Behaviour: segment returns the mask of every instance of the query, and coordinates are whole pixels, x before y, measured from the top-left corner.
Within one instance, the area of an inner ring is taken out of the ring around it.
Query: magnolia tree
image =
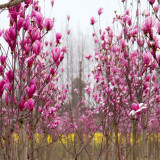
[[[0,44],[0,74],[1,78],[0,83],[0,120],[0,137],[1,151],[4,159],[9,160],[14,158],[26,160],[29,159],[34,159],[36,149],[35,142],[35,133],[41,133],[42,135],[48,131],[52,132],[57,127],[60,122],[60,118],[57,116],[57,112],[63,104],[68,90],[66,86],[58,84],[59,73],[58,68],[64,57],[66,51],[66,47],[61,45],[61,39],[62,35],[60,33],[56,33],[55,40],[49,50],[47,47],[48,43],[45,39],[45,36],[54,30],[54,19],[44,17],[41,12],[41,9],[37,1],[26,0],[25,2],[8,8],[9,14],[8,13],[10,23],[8,29],[0,30],[0,38],[6,41]],[[14,143],[15,139],[13,136],[14,134],[18,140]],[[51,1],[52,8],[55,1]],[[16,143],[17,144],[15,150],[13,149]],[[8,47],[7,48],[5,42],[7,43]]]
[[[103,31],[100,27],[98,33],[93,33],[94,41],[99,47],[96,48],[95,57],[97,64],[93,70],[94,78],[96,81],[94,87],[88,86],[87,91],[92,93],[92,96],[98,105],[98,112],[101,113],[104,123],[102,127],[103,132],[106,136],[106,144],[107,148],[106,155],[106,160],[110,159],[107,152],[110,146],[114,148],[113,152],[112,159],[127,159],[132,150],[132,158],[135,160],[138,156],[136,152],[138,136],[143,135],[143,148],[142,159],[149,159],[148,148],[148,143],[147,132],[149,132],[151,127],[151,120],[155,121],[159,119],[159,86],[157,69],[159,65],[159,56],[158,52],[159,44],[159,29],[158,8],[159,0],[158,4],[153,7],[154,1],[148,1],[155,11],[155,18],[151,17],[150,13],[146,11],[142,13],[140,7],[140,1],[135,2],[136,6],[135,16],[134,18],[134,14],[130,14],[129,5],[129,1],[123,1],[124,9],[124,14],[118,15],[115,11],[115,16],[113,19],[114,28],[108,27]],[[123,134],[124,132],[128,133],[132,132],[132,137],[133,141],[131,150],[122,155],[118,134],[119,132]],[[96,20],[93,16],[91,19],[91,25],[95,26]],[[101,7],[98,11],[99,17],[102,13],[103,9]],[[112,136],[109,144],[108,142],[108,135]],[[133,7],[134,3],[130,6]]]

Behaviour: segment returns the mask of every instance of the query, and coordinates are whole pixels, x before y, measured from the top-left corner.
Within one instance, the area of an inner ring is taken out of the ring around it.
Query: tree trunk
[[[114,129],[115,127],[115,160],[120,160],[120,156],[119,143],[118,134],[119,128],[118,124],[115,124]]]
[[[22,152],[22,160],[27,160],[27,134],[25,129],[26,123],[25,125],[25,121],[23,121],[22,128],[21,127],[22,139],[22,147],[23,145]]]
[[[136,160],[137,156],[136,151],[136,143],[137,139],[136,141],[137,137],[137,122],[134,118],[134,120],[132,120],[133,129],[132,133],[133,131],[132,135],[133,141],[133,145],[132,143],[133,147],[132,145],[133,151],[132,159],[135,160]]]
[[[109,160],[109,150],[108,152],[109,148],[109,136],[107,132],[106,137],[106,149],[105,160]]]
[[[148,142],[147,131],[147,127],[144,127],[143,130],[143,160],[148,160]]]

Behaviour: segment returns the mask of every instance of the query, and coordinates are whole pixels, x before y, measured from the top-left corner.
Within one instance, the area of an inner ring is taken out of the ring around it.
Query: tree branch
[[[26,1],[27,0],[14,0],[7,3],[3,4],[0,5],[0,9],[3,9],[7,7],[11,7],[19,4]]]

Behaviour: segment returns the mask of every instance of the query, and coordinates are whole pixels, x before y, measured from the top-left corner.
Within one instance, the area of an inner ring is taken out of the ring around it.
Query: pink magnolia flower
[[[145,23],[143,27],[142,28],[144,32],[146,32],[150,31],[154,24],[153,21],[153,19],[149,16],[145,19]]]
[[[48,41],[45,41],[45,45],[48,46]]]
[[[67,15],[67,19],[69,22],[70,18],[70,15]]]
[[[159,8],[159,5],[155,5],[154,8],[155,12],[158,12]]]
[[[3,35],[3,37],[6,41],[7,43],[8,41],[9,45],[11,45],[11,41],[14,41],[16,38],[16,31],[14,27],[10,27],[8,31],[7,29]]]
[[[146,110],[147,109],[146,105],[142,104],[144,103],[137,104],[133,103],[132,106],[132,110],[129,114],[129,115],[133,115],[134,116],[136,114],[140,114],[142,110]]]
[[[36,12],[34,20],[37,24],[39,26],[41,26],[43,23],[43,18],[44,20],[42,13],[38,12]]]
[[[148,1],[152,6],[155,2],[155,0],[148,0]]]
[[[146,52],[143,54],[143,60],[145,65],[149,65],[152,59],[152,55],[150,53]]]
[[[4,64],[6,60],[6,56],[0,55],[0,61],[2,65]]]
[[[103,12],[103,8],[99,8],[98,13],[98,15],[101,15]]]
[[[56,33],[56,42],[57,44],[60,43],[60,40],[62,36],[61,33]]]
[[[32,111],[34,107],[34,99],[30,98],[27,102],[25,102],[24,106],[28,108],[30,112],[31,111]]]
[[[53,41],[51,41],[49,43],[51,47],[53,45]]]
[[[54,0],[51,0],[51,4],[53,8],[54,2]]]
[[[21,17],[20,17],[17,24],[17,28],[18,32],[22,27],[24,22],[24,19]]]
[[[29,98],[33,97],[33,94],[36,92],[37,88],[35,84],[34,84],[32,85],[30,86],[32,87],[27,87],[26,90]]]
[[[8,84],[7,82],[4,86],[4,88],[8,89],[9,92],[13,91],[12,90],[12,84],[8,82]]]
[[[48,111],[50,112],[48,113],[54,115],[56,111],[56,108],[54,107],[49,107]]]
[[[5,84],[6,82],[2,79],[0,82],[0,97],[1,97],[5,88]]]
[[[11,83],[13,81],[14,75],[12,70],[9,70],[6,74],[6,76],[7,80]]]
[[[20,111],[24,111],[23,110],[25,107],[25,102],[23,98],[21,96],[21,102],[20,100],[19,107]]]
[[[71,31],[69,30],[67,30],[67,34],[69,35]]]
[[[33,29],[29,30],[29,31],[32,41],[34,41],[40,38],[40,34],[39,30]]]
[[[131,107],[133,109],[131,110],[137,111],[139,108],[139,104],[137,104],[133,103]]]
[[[4,69],[2,65],[0,65],[0,75],[2,75],[4,71]]]
[[[74,91],[77,95],[78,93],[78,89],[75,88]]]
[[[61,49],[57,47],[56,48],[52,48],[52,57],[55,62],[59,59],[61,51]]]
[[[52,29],[54,24],[52,20],[50,19],[52,18],[47,18],[46,17],[44,26],[48,32],[50,30]]]
[[[122,49],[126,47],[126,42],[123,38],[122,40],[121,38],[120,43]]]
[[[89,60],[92,56],[91,54],[85,57],[85,58]]]
[[[32,0],[27,0],[23,3],[25,3],[25,6],[27,9]]]
[[[96,22],[95,18],[93,17],[91,17],[90,22],[91,25],[94,25]]]
[[[50,75],[51,73],[53,77],[55,73],[55,68],[53,67],[51,67],[50,70]]]
[[[33,52],[37,55],[41,52],[42,46],[40,41],[38,40],[36,40],[33,44]]]

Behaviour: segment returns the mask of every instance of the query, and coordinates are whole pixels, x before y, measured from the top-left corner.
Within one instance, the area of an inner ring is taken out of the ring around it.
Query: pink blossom
[[[0,98],[2,95],[5,87],[5,83],[6,83],[3,79],[0,81]]]
[[[4,64],[6,60],[6,56],[0,55],[0,61],[2,65]]]
[[[150,31],[154,24],[152,19],[149,15],[145,20],[145,24],[143,25],[145,25],[143,29],[145,31]]]
[[[90,22],[91,25],[94,25],[96,22],[95,18],[93,17],[91,17]]]
[[[25,102],[23,98],[21,96],[21,102],[20,100],[19,107],[20,111],[24,111],[23,110],[25,106]]]
[[[38,24],[36,25],[41,26],[43,23],[43,18],[44,20],[42,13],[38,12],[37,11],[34,19],[34,21]]]
[[[20,17],[17,24],[17,28],[18,32],[22,27],[24,22],[24,19],[21,17]]]
[[[12,84],[8,82],[8,84],[7,82],[4,86],[4,88],[8,89],[9,92],[13,91],[12,90]]]
[[[0,65],[0,75],[2,75],[4,71],[4,69],[2,65]]]
[[[155,0],[148,0],[148,1],[152,6],[155,2]]]
[[[54,0],[51,0],[51,4],[53,8],[54,2]]]
[[[150,53],[146,52],[143,54],[143,60],[145,65],[149,65],[152,59],[152,55]]]
[[[126,47],[126,42],[123,38],[122,40],[121,38],[120,43],[122,49]]]
[[[139,108],[139,104],[137,104],[133,103],[131,107],[133,109],[131,110],[137,111]]]
[[[57,44],[60,43],[60,40],[62,36],[61,33],[56,33],[56,42]]]
[[[36,92],[37,88],[35,84],[34,84],[32,85],[30,86],[32,87],[27,87],[26,90],[29,98],[33,97],[33,94]]]
[[[7,80],[11,83],[13,81],[14,77],[13,71],[11,70],[9,70],[6,74],[6,76]]]
[[[99,8],[98,13],[98,15],[101,15],[103,12],[103,8]]]
[[[51,47],[53,45],[53,41],[51,41],[49,43]]]
[[[25,4],[26,9],[28,7],[32,0],[27,0],[24,2]]]
[[[50,112],[48,113],[54,115],[56,111],[56,108],[52,107],[49,107],[48,111]]]
[[[40,41],[38,40],[36,40],[33,44],[33,52],[37,55],[41,52],[42,46]]]
[[[53,77],[55,73],[55,68],[53,67],[51,67],[50,70],[50,75],[51,73]]]
[[[30,112],[31,111],[32,111],[34,107],[34,99],[30,98],[27,102],[25,102],[24,106],[28,108]]]
[[[74,91],[77,95],[78,93],[78,89],[75,88]]]
[[[52,57],[55,62],[59,59],[61,51],[61,49],[57,47],[56,48],[52,48]]]
[[[67,15],[67,19],[69,22],[70,18],[70,15]]]
[[[151,78],[150,74],[149,76],[148,74],[145,79],[146,82],[149,82]]]
[[[113,116],[113,112],[109,112],[109,116]]]
[[[92,56],[91,54],[85,57],[85,58],[89,60]]]
[[[67,30],[67,34],[69,35],[71,31],[69,30]]]
[[[45,41],[45,45],[48,46],[48,41]]]
[[[48,32],[49,31],[53,28],[53,26],[54,24],[52,20],[50,19],[52,18],[47,18],[46,17],[44,26]]]
[[[159,8],[159,5],[155,5],[154,8],[155,12],[158,12]]]

